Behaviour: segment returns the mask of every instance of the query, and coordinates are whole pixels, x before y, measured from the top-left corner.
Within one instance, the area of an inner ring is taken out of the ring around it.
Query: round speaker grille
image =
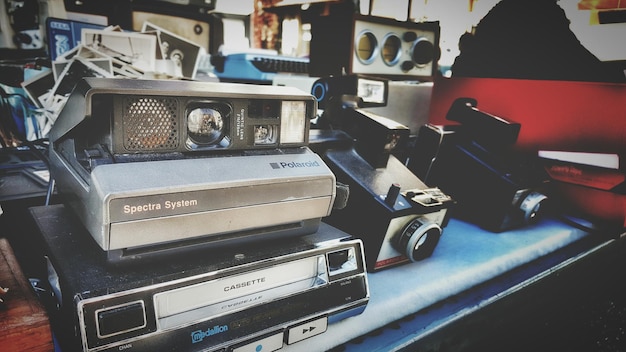
[[[179,142],[178,133],[177,100],[173,98],[157,98],[146,97],[142,98],[129,98],[125,100],[123,121],[124,139],[124,146],[127,151],[152,151],[173,150],[178,148]]]

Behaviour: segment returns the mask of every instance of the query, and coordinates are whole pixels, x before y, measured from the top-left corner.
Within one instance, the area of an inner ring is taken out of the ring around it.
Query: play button
[[[313,331],[315,328],[315,326],[312,326],[307,329],[303,329],[302,331],[302,334],[306,334]]]
[[[327,317],[323,317],[315,320],[306,322],[292,327],[287,330],[287,343],[292,344],[313,336],[323,333],[327,330]]]

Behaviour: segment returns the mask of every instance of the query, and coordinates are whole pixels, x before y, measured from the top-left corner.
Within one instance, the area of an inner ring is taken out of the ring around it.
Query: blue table
[[[538,277],[579,254],[580,250],[563,253],[565,249],[585,240],[591,235],[584,231],[554,219],[545,219],[533,226],[500,233],[489,232],[469,223],[452,219],[445,229],[441,240],[432,256],[422,261],[391,268],[368,275],[371,299],[365,311],[360,315],[329,325],[328,330],[324,333],[290,346],[285,346],[282,351],[325,351],[340,346],[346,351],[362,351],[365,345],[368,350],[387,350],[417,341],[423,336],[453,320],[479,309],[528,281]],[[361,337],[368,341],[360,343],[349,343]],[[453,296],[453,303],[441,304]],[[485,286],[486,282],[498,281],[494,284]],[[520,273],[520,268],[527,268]]]

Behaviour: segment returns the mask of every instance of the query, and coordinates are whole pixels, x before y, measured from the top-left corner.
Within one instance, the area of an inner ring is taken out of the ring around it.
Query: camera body
[[[407,164],[410,170],[427,183],[438,186],[456,200],[455,216],[476,224],[492,232],[499,232],[535,223],[545,209],[548,198],[544,193],[548,180],[544,172],[533,159],[516,152],[513,147],[521,128],[520,124],[478,110],[476,100],[469,98],[459,98],[453,104],[448,113],[446,119],[461,123],[442,126],[427,124],[421,127],[418,133],[414,148]]]
[[[358,74],[351,75],[333,76],[321,77],[314,82],[311,88],[311,94],[314,95],[318,102],[318,108],[322,110],[330,106],[331,99],[337,99],[344,95],[355,96],[360,97],[360,107],[375,107],[386,106],[389,92],[389,80]]]
[[[112,264],[130,263],[164,255],[225,245],[238,245],[271,238],[299,236],[316,232],[322,218],[331,212],[336,193],[335,177],[319,156],[308,149],[309,121],[317,113],[314,97],[295,88],[206,82],[86,78],[76,85],[50,133],[50,169],[59,194],[78,216]]]
[[[338,183],[348,185],[349,195],[345,207],[333,210],[323,221],[361,239],[364,244],[367,270],[371,272],[405,263],[419,261],[432,255],[449,218],[448,211],[454,200],[436,188],[430,188],[415,175],[393,154],[395,149],[403,147],[409,136],[408,128],[381,116],[356,108],[344,107],[323,112],[341,115],[332,118],[344,120],[342,126],[351,131],[351,135],[343,130],[311,130],[310,147],[319,154],[335,175]]]
[[[453,203],[452,199],[436,188],[429,188],[407,169],[398,159],[391,155],[385,168],[374,168],[353,149],[333,149],[325,152],[323,156],[326,163],[336,175],[338,182],[348,184],[350,192],[346,206],[341,209],[335,209],[323,221],[363,240],[368,271],[374,271],[409,262],[416,262],[431,256],[449,219],[448,210]]]

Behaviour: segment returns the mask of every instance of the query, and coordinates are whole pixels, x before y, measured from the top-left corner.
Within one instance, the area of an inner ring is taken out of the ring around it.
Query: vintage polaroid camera
[[[337,182],[349,186],[349,196],[343,209],[335,209],[323,221],[363,240],[368,271],[374,271],[408,262],[415,262],[431,256],[448,221],[448,210],[453,203],[453,199],[436,188],[430,188],[417,177],[393,154],[394,150],[403,146],[409,137],[409,128],[392,120],[358,108],[359,97],[344,95],[336,101],[343,101],[343,104],[330,104],[320,118],[336,122],[341,120],[342,129],[311,129],[310,147],[320,154],[337,177]]]
[[[120,262],[190,249],[314,233],[324,216],[330,214],[336,193],[335,177],[319,156],[307,148],[310,122],[316,113],[316,98],[296,88],[223,83],[174,80],[141,80],[113,78],[85,78],[76,85],[50,133],[51,176],[55,180],[58,192],[77,214],[95,240],[106,253],[111,262]]]
[[[476,224],[490,231],[499,232],[534,223],[547,208],[548,199],[544,192],[548,179],[536,160],[536,156],[527,156],[513,150],[522,124],[478,110],[476,100],[471,98],[460,98],[454,101],[446,116],[448,120],[461,123],[442,126],[426,124],[419,130],[413,151],[407,164],[410,170],[427,183],[438,186],[458,202],[454,215]]]

